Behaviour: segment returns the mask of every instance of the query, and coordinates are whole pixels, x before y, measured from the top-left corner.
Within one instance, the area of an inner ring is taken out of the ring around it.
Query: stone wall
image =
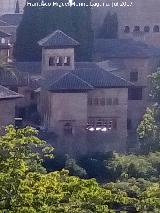
[[[55,147],[56,148],[56,152],[66,154],[64,153],[69,153],[70,155],[75,156],[79,154],[83,154],[87,152],[86,136],[85,132],[86,133],[85,129],[87,122],[87,94],[85,93],[55,93],[47,92],[45,95],[45,101],[43,96],[43,100],[42,107],[44,118],[44,126],[46,126],[50,132],[54,132],[55,133],[57,137],[53,138],[54,137],[50,138],[51,142]],[[69,122],[72,126],[72,133],[70,134],[65,133],[65,125]]]
[[[92,105],[88,106],[88,117],[93,118],[112,118],[116,120],[116,128],[107,133],[103,133],[90,134],[88,135],[90,142],[89,147],[96,151],[106,151],[115,150],[119,152],[123,152],[126,150],[127,128],[127,115],[128,101],[127,103],[128,97],[128,89],[126,88],[112,88],[110,89],[99,89],[89,92],[89,98],[93,98],[91,99],[98,98],[104,98],[106,99],[111,98],[112,100],[112,104],[110,105],[104,104],[106,105],[99,105],[101,104],[96,105]],[[114,104],[113,101],[114,99],[118,99],[118,103]]]
[[[15,112],[15,100],[9,99],[11,100],[0,100],[0,127],[5,126],[10,124],[14,124]]]
[[[1,0],[0,15],[10,13],[15,13],[16,5],[17,0]],[[19,0],[19,5],[21,14],[23,11],[23,9],[26,3],[26,0]]]
[[[108,11],[112,13],[117,13],[119,26],[119,38],[132,38],[136,40],[139,40],[147,42],[146,43],[160,46],[160,32],[153,32],[154,25],[158,25],[160,28],[160,18],[159,13],[160,1],[158,0],[128,0],[124,2],[126,2],[130,5],[132,1],[132,6],[130,7],[106,7],[92,8],[93,24],[93,28],[94,28],[96,32],[103,22],[104,19]],[[108,3],[112,4],[112,2],[118,2],[120,3],[122,1],[104,0],[100,0],[97,2],[103,3]],[[140,33],[133,33],[135,25],[140,27]],[[130,30],[130,33],[124,33],[125,26],[129,26]],[[150,32],[144,32],[144,27],[147,26],[150,28]],[[91,1],[96,2],[98,1],[93,0]]]
[[[73,156],[90,152],[104,152],[111,151],[115,150],[119,152],[126,152],[127,128],[127,99],[128,89],[119,88],[115,89],[99,89],[86,93],[52,93],[48,92],[43,100],[44,120],[44,124],[50,132],[55,132],[55,137],[50,138],[51,143],[56,147],[56,151],[64,154],[68,153]],[[90,120],[92,118],[97,118],[112,119],[116,120],[116,128],[106,133],[94,132],[90,132],[86,130],[87,120]],[[110,105],[101,106],[100,104],[97,106],[86,104],[91,97],[119,99],[116,105]],[[72,124],[72,134],[66,135],[64,131],[64,125],[68,122]]]

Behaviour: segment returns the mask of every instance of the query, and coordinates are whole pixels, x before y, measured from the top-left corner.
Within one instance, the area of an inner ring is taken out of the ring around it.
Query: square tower
[[[38,42],[41,47],[42,45],[42,75],[44,76],[48,74],[49,72],[57,70],[67,70],[65,71],[70,70],[70,71],[74,70],[74,50],[75,46],[79,45],[79,43],[61,31],[60,30],[56,30],[51,34]]]

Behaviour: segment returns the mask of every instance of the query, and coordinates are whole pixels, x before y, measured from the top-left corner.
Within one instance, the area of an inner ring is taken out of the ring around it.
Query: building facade
[[[117,14],[118,18],[118,23],[119,27],[118,32],[119,38],[133,38],[133,39],[142,41],[152,45],[159,46],[160,46],[160,20],[159,13],[160,1],[158,0],[152,0],[154,1],[146,0],[129,0],[125,1],[126,4],[131,6],[119,6],[121,5],[121,1],[104,0],[100,0],[99,3],[101,4],[105,3],[109,3],[110,5],[109,7],[103,6],[105,7],[94,8],[94,6],[92,10],[93,20],[93,26],[96,32],[103,22],[104,18],[108,12],[115,13]],[[113,7],[112,8],[113,3],[115,3]]]
[[[102,152],[113,151],[126,152],[127,128],[128,91],[128,87],[133,87],[133,85],[125,80],[99,67],[95,63],[83,62],[76,63],[74,60],[74,50],[79,43],[68,36],[61,31],[58,30],[40,41],[39,43],[42,47],[42,78],[40,94],[40,112],[42,119],[42,123],[49,132],[54,132],[56,136],[53,141],[57,151],[72,154],[70,155],[84,154],[88,152]]]
[[[23,13],[23,10],[26,3],[26,0],[1,0],[0,3],[1,4],[0,11],[0,15],[7,14],[12,14],[17,12],[16,10],[18,6],[19,13]]]

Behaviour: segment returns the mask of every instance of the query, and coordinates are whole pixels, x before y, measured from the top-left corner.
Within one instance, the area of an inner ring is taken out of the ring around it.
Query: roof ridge
[[[86,81],[81,78],[75,74],[71,72],[70,74],[71,74],[81,81],[86,84],[90,87],[95,88],[93,86]]]
[[[62,75],[56,80],[52,83],[51,84],[50,86],[55,84],[56,83],[68,74],[70,72],[67,72]]]
[[[133,85],[134,87],[135,84],[127,80],[126,79],[119,76],[114,73],[104,70],[101,68],[103,73],[107,72],[113,76],[118,78],[128,83]]]
[[[2,89],[8,92],[12,92],[12,95],[7,95],[3,98],[0,97],[0,99],[14,98],[19,98],[24,97],[24,96],[16,92],[9,89],[8,88],[1,85],[0,84],[0,89]]]
[[[8,33],[1,30],[0,29],[0,33],[6,34],[8,37],[12,35]]]
[[[46,44],[44,43],[46,42],[58,33],[62,35],[68,39],[69,39],[74,43],[77,45],[79,45],[79,42],[74,39],[73,38],[69,36],[61,30],[58,29],[54,31],[47,36],[43,38],[39,41],[38,40],[38,44],[42,46],[42,45]]]
[[[51,84],[53,85],[57,83],[61,80],[66,76],[70,74],[71,75],[73,76],[82,82],[88,85],[89,87],[94,88],[92,85],[87,82],[76,75],[72,73],[72,71],[71,71],[69,72],[68,72],[64,74],[61,76],[59,77],[61,78],[57,79],[54,83]]]

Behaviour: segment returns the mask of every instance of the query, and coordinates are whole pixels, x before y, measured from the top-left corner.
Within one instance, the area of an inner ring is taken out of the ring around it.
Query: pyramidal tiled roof
[[[39,45],[45,47],[55,47],[70,46],[76,46],[80,44],[78,42],[67,35],[60,30],[57,30],[55,31],[51,34],[44,38],[38,42]]]
[[[78,90],[84,91],[88,90],[92,90],[93,88],[93,86],[92,86],[88,83],[74,74],[70,72],[68,73],[67,73],[63,75],[56,81],[51,85],[49,90],[52,91],[56,91],[75,90],[73,91]]]
[[[0,26],[10,26],[7,22],[0,20]]]
[[[66,71],[68,72],[61,70],[56,70],[51,73],[47,73],[49,74],[41,81],[41,86],[48,90],[53,91],[57,90],[61,91],[68,90],[87,90],[97,88],[125,88],[132,87],[135,85],[134,84],[124,79],[117,76],[110,72],[106,71],[94,64],[93,63],[94,67],[92,68],[93,67],[87,68],[89,67],[78,68],[74,70]]]
[[[22,95],[21,95],[13,91],[12,91],[5,87],[0,85],[0,100],[5,99],[12,99],[21,98],[24,96]]]
[[[0,38],[4,38],[9,37],[12,35],[7,33],[6,33],[2,31],[0,31]]]

